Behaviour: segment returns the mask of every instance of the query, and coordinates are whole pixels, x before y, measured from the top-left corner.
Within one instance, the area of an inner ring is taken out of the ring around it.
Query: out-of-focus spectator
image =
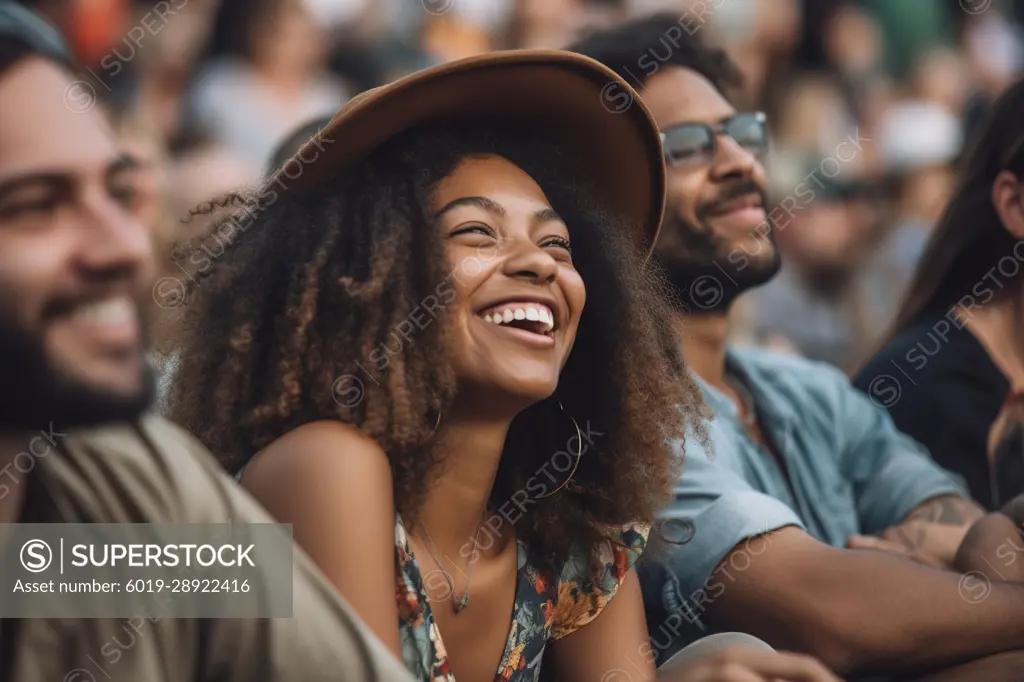
[[[777,228],[779,245],[783,252],[783,267],[776,278],[751,294],[757,337],[776,344],[787,340],[807,357],[843,367],[849,365],[885,324],[887,290],[877,281],[860,276],[869,253],[878,217],[872,207],[872,188],[869,182],[855,179],[831,178],[819,173],[803,189],[815,193],[814,199],[791,214],[783,213]]]
[[[223,246],[219,240],[204,233],[205,223],[191,219],[190,213],[215,198],[246,189],[257,181],[259,170],[241,162],[232,154],[206,137],[200,136],[180,142],[168,164],[166,199],[161,221],[159,265],[162,270],[160,284],[166,290],[151,321],[154,341],[152,358],[158,372],[158,397],[162,403],[170,379],[179,359],[174,351],[180,341],[182,313],[181,301],[175,298],[175,292],[190,280],[196,261],[219,254]],[[155,290],[155,297],[161,293]]]
[[[825,47],[827,55],[838,72],[855,81],[875,75],[881,67],[883,54],[880,49],[882,40],[879,27],[873,17],[858,6],[848,2],[838,2],[826,23]]]
[[[856,384],[887,408],[900,428],[926,445],[941,465],[964,475],[976,500],[994,510],[1024,491],[1024,455],[1019,438],[1024,421],[1021,398],[1024,393],[1024,292],[1020,261],[1024,259],[1024,214],[1021,207],[1021,179],[1024,175],[1024,81],[1019,81],[998,101],[978,143],[966,157],[956,191],[934,229],[887,343],[860,372]]]
[[[260,171],[277,144],[296,126],[313,117],[337,111],[348,96],[345,90],[325,69],[327,46],[325,32],[302,0],[224,0],[217,13],[203,67],[196,80],[189,107],[195,124],[210,131],[216,140]]]
[[[581,0],[517,0],[513,29],[513,40],[520,48],[560,48],[572,40],[580,28],[578,23]]]
[[[180,217],[207,200],[249,186],[258,180],[260,171],[240,162],[238,158],[222,147],[217,145],[207,138],[199,138],[177,152],[169,168],[169,206],[175,216]]]
[[[111,53],[113,60],[107,78],[114,92],[118,92],[124,108],[129,109],[166,140],[171,140],[182,125],[183,101],[210,32],[210,24],[217,6],[214,0],[191,0],[178,8],[162,22],[154,24],[155,3],[148,1],[135,11],[135,25],[144,31],[138,46],[131,49],[118,48]],[[127,73],[114,72],[118,63]],[[152,24],[153,30],[147,31],[142,27]],[[128,60],[118,57],[122,52]]]
[[[779,143],[774,150],[774,163],[791,156],[821,158],[831,154],[837,144],[846,138],[851,130],[856,127],[856,122],[845,105],[841,91],[835,82],[823,74],[809,74],[800,76],[788,84],[785,104],[780,113],[775,130]],[[791,186],[785,188],[784,192],[791,191]]]
[[[904,177],[897,185],[896,214],[892,226],[873,255],[867,267],[867,277],[887,283],[889,308],[894,313],[902,291],[906,288],[923,252],[931,231],[941,212],[944,203],[952,193],[955,179],[951,165],[929,165],[915,170]]]
[[[961,54],[949,48],[937,48],[924,53],[916,64],[910,80],[910,87],[919,99],[934,103],[944,108],[949,115],[955,116],[962,111],[971,90],[970,75],[966,64]]]
[[[491,37],[485,29],[454,12],[439,15],[430,15],[422,26],[422,40],[425,51],[434,56],[437,61],[444,62],[470,57],[488,52],[494,48]]]
[[[964,31],[963,42],[964,52],[972,67],[975,85],[993,94],[997,94],[1010,84],[1014,76],[1024,65],[1024,46],[1021,39],[1021,28],[1019,24],[1011,23],[1006,13],[993,6],[990,10],[977,15],[971,14]],[[1017,8],[1024,7],[1021,3],[1015,2]]]

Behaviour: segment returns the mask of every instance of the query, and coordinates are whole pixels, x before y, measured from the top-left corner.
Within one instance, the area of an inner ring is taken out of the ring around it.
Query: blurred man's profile
[[[76,83],[69,57],[57,32],[26,9],[0,0],[0,155],[0,385],[0,468],[5,476],[0,502],[0,522],[7,524],[227,524],[270,523],[270,517],[220,470],[202,446],[184,431],[149,412],[154,380],[146,359],[146,318],[157,264],[153,238],[138,209],[148,201],[133,159],[123,153],[99,109],[65,107],[65,96]],[[292,618],[138,618],[146,628],[130,645],[110,646],[125,635],[123,618],[65,618],[59,622],[38,618],[0,619],[0,679],[27,682],[94,679],[161,682],[232,680],[404,680],[405,672],[363,626],[298,549],[292,572]],[[264,582],[249,588],[263,594],[283,587]],[[72,602],[63,598],[56,605],[70,609]],[[2,608],[12,608],[6,593]],[[18,549],[3,547],[5,557]]]

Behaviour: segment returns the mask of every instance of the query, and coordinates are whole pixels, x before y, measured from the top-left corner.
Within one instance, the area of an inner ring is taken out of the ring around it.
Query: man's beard
[[[749,253],[742,248],[731,248],[706,221],[698,227],[674,215],[666,214],[660,234],[678,234],[678,248],[673,248],[671,254],[655,252],[653,259],[662,269],[682,311],[694,315],[710,315],[726,313],[736,298],[743,292],[768,282],[781,268],[781,259],[771,222],[758,243],[757,252]],[[770,248],[770,256],[763,252]]]
[[[91,427],[108,423],[134,420],[151,405],[155,391],[155,375],[148,363],[143,363],[142,389],[133,395],[122,395],[90,385],[84,381],[69,376],[54,365],[47,357],[43,340],[16,323],[0,308],[0,425],[0,432],[29,430],[48,427],[51,423],[64,428]]]

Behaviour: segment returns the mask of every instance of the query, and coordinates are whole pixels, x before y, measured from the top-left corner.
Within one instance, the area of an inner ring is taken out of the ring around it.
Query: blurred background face
[[[815,289],[830,292],[842,285],[859,264],[866,247],[866,229],[868,225],[865,206],[857,202],[828,199],[815,202],[804,211],[794,214],[794,220],[786,226],[785,240],[788,264],[792,258],[793,263]]]
[[[521,34],[519,38],[523,46],[541,48],[562,45],[571,40],[582,10],[580,0],[519,0],[516,5]]]
[[[73,79],[48,61],[25,58],[0,75],[0,98],[4,103],[4,115],[0,119],[0,386],[0,429],[28,428],[51,420],[70,427],[135,416],[148,402],[152,383],[145,364],[143,320],[154,262],[151,236],[137,213],[151,202],[130,164],[123,159],[113,134],[96,109],[77,114],[61,104],[63,94]]]
[[[584,282],[573,266],[567,226],[553,210],[538,184],[518,167],[497,156],[464,159],[450,176],[439,183],[432,201],[452,269],[450,282],[455,298],[446,302],[454,323],[455,368],[459,381],[459,401],[479,409],[481,399],[498,410],[508,407],[518,410],[553,395],[574,341],[585,298]]]
[[[139,50],[138,57],[141,61],[140,67],[149,71],[168,70],[177,73],[185,73],[190,69],[201,53],[204,41],[208,38],[214,13],[219,3],[213,0],[189,0],[187,4],[182,4],[173,15],[168,17],[168,25],[152,35],[146,37],[145,48]],[[137,23],[153,20],[144,13],[136,10]]]
[[[250,37],[250,53],[256,65],[264,69],[287,73],[305,73],[320,67],[325,56],[324,35],[316,23],[308,3],[304,0],[271,0],[252,26]]]
[[[709,157],[668,164],[668,204],[655,256],[692,312],[725,310],[739,292],[767,281],[779,268],[779,258],[768,215],[764,170],[757,156],[727,135],[719,134],[715,141],[715,153]],[[641,95],[663,132],[685,123],[703,123],[715,126],[737,113],[708,80],[693,70],[666,66],[649,79]]]
[[[829,54],[835,64],[848,73],[863,73],[873,68],[880,56],[880,38],[876,24],[863,12],[852,5],[846,5],[836,11],[826,26],[826,43]]]

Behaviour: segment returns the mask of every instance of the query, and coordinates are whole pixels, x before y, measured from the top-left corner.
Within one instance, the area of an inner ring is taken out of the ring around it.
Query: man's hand
[[[958,549],[971,525],[985,514],[984,510],[971,500],[955,495],[945,495],[925,502],[918,506],[900,523],[889,528],[880,534],[882,539],[903,546],[913,558],[925,559],[922,563],[932,565],[937,560],[943,568],[952,569]]]
[[[1024,581],[1024,534],[1019,526],[1005,514],[996,512],[985,516],[970,529],[959,550],[956,560],[956,569],[964,573],[979,573],[991,581],[998,580],[1020,582]]]
[[[719,653],[665,673],[659,672],[658,680],[666,682],[842,682],[836,676],[815,659],[804,655],[776,652],[759,651],[743,648],[736,648]]]
[[[847,539],[846,549],[860,549],[880,551],[906,558],[921,564],[944,570],[951,568],[948,564],[935,556],[923,551],[910,549],[902,543],[871,536],[854,535]]]

